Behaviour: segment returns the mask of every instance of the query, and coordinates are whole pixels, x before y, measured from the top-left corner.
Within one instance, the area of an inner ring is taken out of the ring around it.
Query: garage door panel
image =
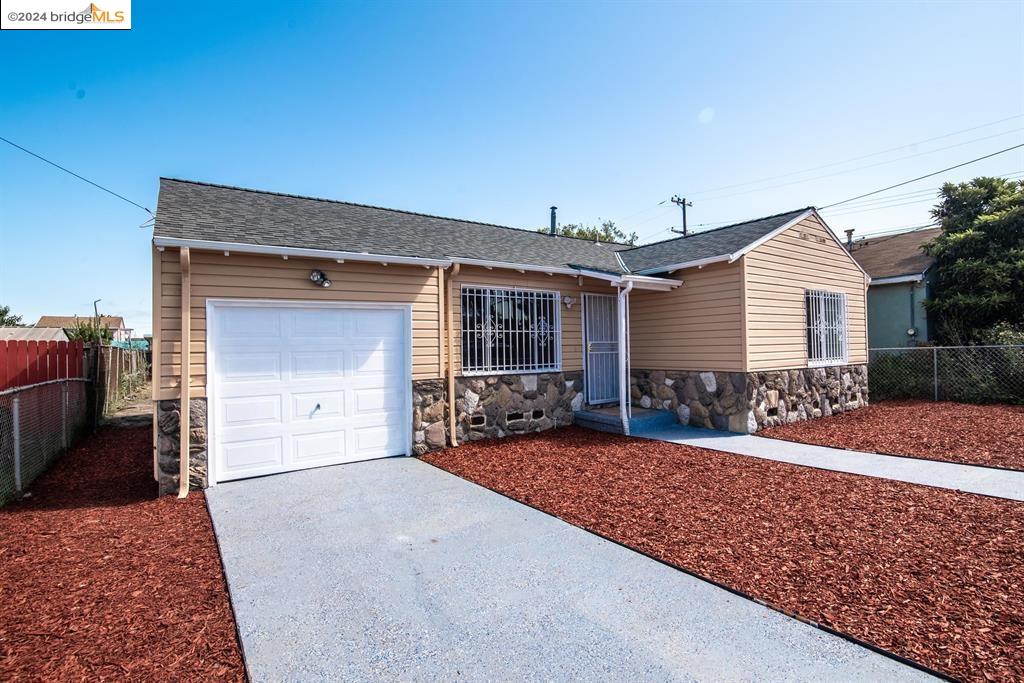
[[[345,443],[346,435],[344,430],[330,431],[296,435],[293,439],[293,461],[297,464],[315,464],[327,461],[337,461],[345,458],[346,452]]]
[[[369,350],[356,349],[352,353],[352,375],[391,375],[398,374],[399,368],[401,367],[399,353],[396,349],[380,348]]]
[[[317,351],[291,352],[291,378],[299,380],[311,378],[344,377],[346,365],[346,352],[339,350]]]
[[[408,453],[408,373],[407,315],[400,309],[311,308],[282,306],[242,308],[215,307],[210,343],[213,353],[213,438],[214,476],[219,481]]]
[[[226,398],[220,403],[220,411],[218,412],[220,423],[224,428],[264,424],[279,424],[281,420],[281,407],[282,399],[279,393],[274,395],[252,396],[246,396]]]
[[[218,337],[226,342],[237,340],[268,340],[280,338],[282,332],[280,315],[276,311],[269,315],[267,309],[238,307],[240,308],[225,308],[218,312]]]
[[[398,425],[386,425],[356,428],[354,432],[355,442],[355,455],[361,457],[382,457],[405,453],[405,446],[393,435],[397,432],[393,427]]]
[[[282,436],[258,439],[250,439],[222,444],[223,458],[227,471],[234,475],[244,476],[248,474],[260,473],[264,470],[282,466],[284,462]]]
[[[381,388],[360,389],[353,392],[355,400],[354,415],[364,415],[369,413],[393,411],[400,408],[405,395],[399,395],[385,387]]]
[[[346,416],[345,403],[345,391],[340,390],[336,391],[315,391],[307,393],[291,394],[292,413],[292,421],[301,419],[322,420]]]
[[[326,339],[335,339],[347,336],[347,324],[348,318],[346,311],[309,309],[307,310],[297,310],[290,313],[290,323],[288,337],[307,340],[319,338]]]
[[[401,324],[401,320],[390,311],[368,310],[355,310],[350,317],[351,323],[351,336],[355,339],[379,339],[401,341],[404,336]]]
[[[281,352],[247,352],[227,350],[222,352],[218,351],[216,359],[218,379],[221,383],[247,382],[263,380],[279,380],[281,376]]]

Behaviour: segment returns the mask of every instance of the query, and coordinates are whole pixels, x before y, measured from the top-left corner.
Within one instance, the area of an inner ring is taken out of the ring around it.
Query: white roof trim
[[[882,285],[915,282],[920,282],[924,280],[924,273],[918,273],[920,274],[886,277],[873,279],[871,282],[872,285]]]
[[[636,287],[643,289],[670,289],[682,285],[682,281],[632,275],[620,275],[578,268],[547,266],[462,258],[440,259],[327,250],[204,240],[199,240],[154,236],[153,243],[158,248],[172,247],[177,248],[187,247],[202,250],[270,255],[331,259],[338,261],[367,262],[385,264],[449,267],[454,263],[464,265],[542,273],[592,277],[616,284],[633,281]]]
[[[508,269],[532,272],[537,272],[570,275],[580,275],[580,270],[574,268],[551,266],[544,266],[478,259],[460,258],[455,258],[450,258],[450,263],[456,263],[467,266],[477,266],[491,269],[495,268]]]
[[[154,236],[153,242],[156,247],[187,247],[195,249],[244,253],[331,259],[396,264],[403,264],[446,267],[452,265],[450,260],[431,259],[414,257],[302,248],[229,242],[185,239],[168,237]]]
[[[793,219],[782,225],[730,255],[729,259],[730,263],[735,261],[747,253],[770,240],[808,217],[816,213],[814,209],[808,209]]]
[[[694,267],[700,267],[713,263],[725,261],[730,261],[732,254],[725,254],[692,261],[673,264],[666,266],[661,266],[645,269],[637,272],[638,275],[645,275],[662,272],[672,272],[678,270]]]

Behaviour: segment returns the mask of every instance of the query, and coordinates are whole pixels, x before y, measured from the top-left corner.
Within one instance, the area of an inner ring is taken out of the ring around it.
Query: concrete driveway
[[[222,484],[208,491],[208,501],[221,549],[247,666],[253,681],[385,679],[390,680],[468,679],[845,680],[925,679],[922,673],[715,587],[419,461],[411,458],[392,458]]]

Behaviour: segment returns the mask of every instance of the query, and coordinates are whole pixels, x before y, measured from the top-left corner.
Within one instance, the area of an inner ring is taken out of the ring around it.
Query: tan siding
[[[192,367],[190,384],[194,396],[206,396],[206,302],[208,298],[272,299],[304,301],[388,302],[412,304],[413,346],[413,379],[428,379],[442,375],[439,316],[439,291],[437,270],[433,268],[348,262],[341,264],[323,260],[235,254],[225,256],[219,252],[192,251],[191,336],[189,355]],[[177,398],[181,367],[181,276],[177,249],[153,253],[159,260],[158,280],[159,296],[154,295],[154,333],[161,342],[155,352],[154,374],[159,377],[157,398]],[[315,268],[326,270],[333,283],[330,289],[315,288],[308,282],[308,272]]]
[[[582,293],[587,292],[613,295],[617,290],[605,282],[588,278],[583,278],[584,286],[580,286],[576,276],[557,275],[549,276],[542,273],[521,273],[514,271],[496,269],[492,270],[476,267],[463,267],[453,280],[452,295],[454,358],[456,373],[461,373],[461,285],[477,285],[549,290],[558,291],[560,297],[571,296],[576,300],[570,309],[560,303],[562,335],[562,371],[577,371],[583,369],[581,316],[582,306]]]
[[[668,292],[633,291],[630,296],[631,364],[637,369],[741,371],[743,366],[742,323],[743,315],[742,276],[740,263],[722,263],[677,272],[671,276],[684,280],[683,286]]]
[[[847,293],[849,323],[849,363],[866,363],[866,343],[865,279],[863,274],[840,244],[835,241],[818,219],[812,216],[802,221],[751,251],[744,257],[746,273],[745,277],[747,366],[750,371],[807,367],[804,292],[808,289],[840,291]]]

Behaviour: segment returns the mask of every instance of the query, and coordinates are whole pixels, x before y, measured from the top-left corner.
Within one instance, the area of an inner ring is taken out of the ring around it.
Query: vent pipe
[[[853,248],[853,239],[854,229],[846,229],[845,232],[847,239],[846,246],[847,250],[852,252]]]
[[[557,235],[556,224],[556,213],[557,207],[553,205],[550,209],[550,224],[549,235]]]

